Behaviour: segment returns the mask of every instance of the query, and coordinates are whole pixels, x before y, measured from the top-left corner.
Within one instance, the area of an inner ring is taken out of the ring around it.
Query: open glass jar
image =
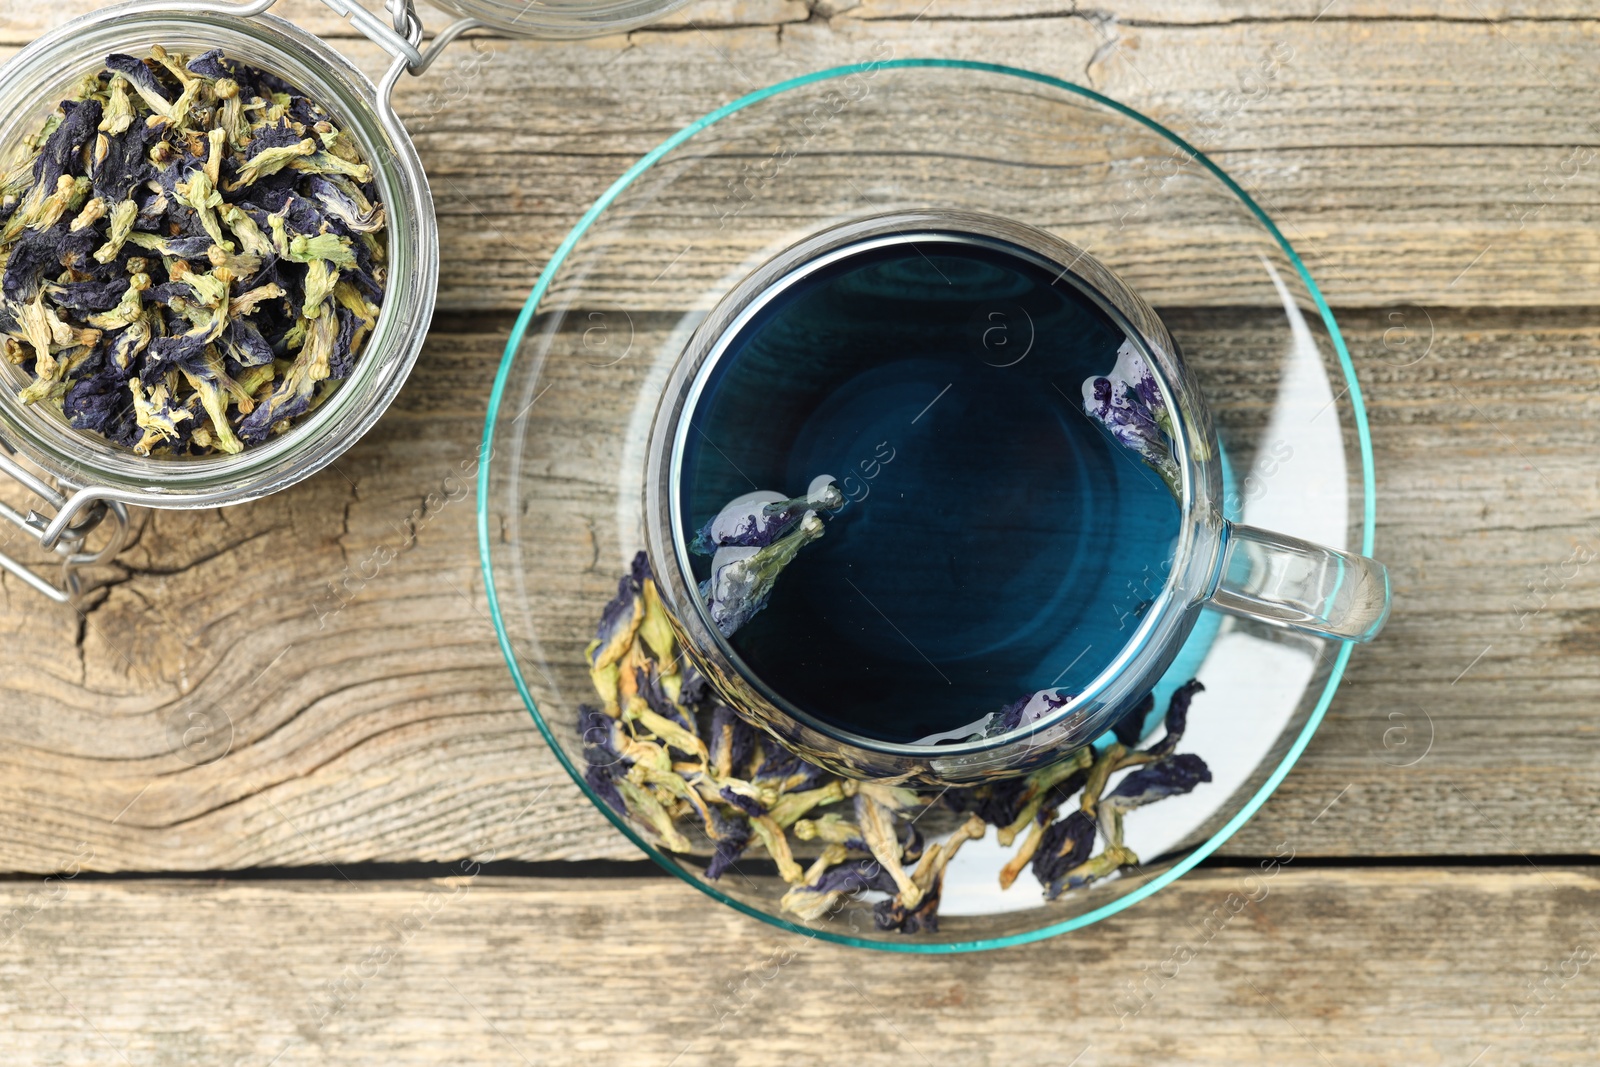
[[[347,0],[324,1],[395,57],[378,85],[318,36],[268,12],[271,0],[246,5],[188,0],[132,0],[71,21],[27,47],[0,70],[0,148],[34,132],[81,78],[103,67],[108,52],[146,54],[154,44],[179,53],[213,49],[277,75],[323,106],[358,144],[385,207],[388,281],[379,318],[348,379],[291,430],[235,455],[180,457],[142,456],[75,429],[59,414],[22,403],[18,394],[28,383],[22,369],[0,362],[0,470],[18,480],[47,509],[22,512],[0,502],[0,515],[64,558],[61,578],[54,582],[0,553],[0,565],[50,598],[67,603],[80,592],[77,571],[119,551],[129,506],[187,509],[244,503],[288,487],[329,465],[375,423],[401,389],[421,349],[432,316],[439,272],[438,227],[429,187],[413,142],[390,105],[390,93],[402,73],[421,74],[443,47],[464,31],[484,25],[522,36],[581,36],[635,26],[680,5],[686,0],[562,0],[554,3],[512,4],[487,0],[462,0],[449,6],[467,17],[437,33],[424,51],[423,27],[408,0],[390,2],[387,20]],[[88,551],[89,534],[106,520],[113,532]]]

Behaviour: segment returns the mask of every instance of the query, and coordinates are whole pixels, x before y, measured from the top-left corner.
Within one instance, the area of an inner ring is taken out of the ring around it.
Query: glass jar
[[[578,38],[628,30],[653,21],[687,4],[690,0],[544,0],[534,3],[523,0],[433,0],[437,6],[513,34],[552,38]]]
[[[332,463],[374,424],[399,392],[421,350],[433,312],[439,272],[438,226],[428,184],[412,140],[390,106],[390,94],[401,73],[422,73],[441,49],[465,30],[488,25],[524,36],[578,36],[631,27],[682,5],[687,0],[567,0],[513,5],[492,0],[462,0],[449,6],[467,17],[438,33],[424,53],[422,26],[409,0],[389,0],[387,20],[350,0],[324,1],[396,58],[378,86],[319,37],[267,12],[272,0],[245,5],[191,0],[133,0],[75,19],[31,44],[0,69],[0,152],[36,130],[81,79],[103,67],[108,52],[146,55],[154,44],[179,53],[215,49],[281,77],[326,109],[358,144],[385,206],[388,278],[380,316],[349,377],[318,407],[286,432],[238,454],[185,457],[142,456],[71,427],[60,413],[21,403],[17,394],[28,382],[25,372],[0,360],[0,467],[47,504],[53,514],[22,513],[0,502],[0,514],[65,558],[63,579],[53,583],[0,553],[0,565],[52,599],[67,602],[77,593],[76,569],[111,558],[120,547],[128,505],[182,510],[245,503],[293,485]],[[84,550],[89,532],[107,516],[117,528],[96,553]]]

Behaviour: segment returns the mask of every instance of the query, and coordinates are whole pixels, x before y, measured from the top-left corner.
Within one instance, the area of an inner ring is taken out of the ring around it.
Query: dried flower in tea
[[[724,637],[732,636],[765,607],[778,576],[804,546],[822,536],[824,532],[823,521],[814,513],[809,512],[792,530],[762,548],[727,548],[719,550],[713,561],[711,576],[700,584],[700,592],[714,622]]]
[[[799,523],[809,512],[838,510],[844,503],[843,493],[828,475],[815,480],[806,496],[789,499],[763,500],[777,494],[753,493],[736,499],[698,531],[690,546],[691,550],[702,555],[714,555],[719,548],[738,546],[759,548],[768,546]]]
[[[758,491],[734,499],[700,529],[690,543],[691,552],[712,556],[710,577],[700,583],[699,592],[721,634],[729,638],[765,607],[778,577],[804,546],[822,536],[825,530],[820,514],[842,508],[845,498],[829,474],[814,478],[805,496],[786,500],[774,492]]]
[[[383,208],[357,145],[322,107],[275,76],[212,51],[190,58],[155,47],[146,58],[113,53],[20,149],[0,180],[0,324],[4,357],[34,379],[19,395],[25,403],[57,405],[70,425],[142,454],[237,453],[285,430],[324,400],[350,372],[379,315],[386,279]]]
[[[1118,348],[1118,361],[1109,376],[1086,379],[1082,388],[1086,413],[1106,427],[1119,443],[1137,453],[1144,462],[1161,477],[1176,498],[1181,497],[1181,473],[1172,449],[1173,423],[1158,384],[1144,359],[1129,340]]]

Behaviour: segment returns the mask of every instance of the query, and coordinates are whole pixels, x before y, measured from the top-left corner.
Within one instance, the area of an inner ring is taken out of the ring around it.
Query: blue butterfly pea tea
[[[838,252],[766,301],[731,334],[692,411],[678,488],[694,572],[711,615],[750,677],[803,714],[848,733],[906,745],[1003,733],[1064,703],[1119,655],[1143,608],[1129,589],[1160,588],[1178,537],[1177,465],[1164,450],[1161,395],[1117,321],[1092,295],[1062,280],[1062,271],[1022,250],[921,233],[915,241],[878,239]]]

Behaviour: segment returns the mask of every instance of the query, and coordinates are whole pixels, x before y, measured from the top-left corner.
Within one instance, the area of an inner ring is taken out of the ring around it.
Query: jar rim
[[[242,17],[227,5],[191,0],[134,0],[76,18],[32,43],[0,69],[0,145],[12,145],[60,102],[64,87],[85,76],[108,52],[158,43],[177,49],[185,33],[194,34],[194,46],[218,47],[287,80],[338,117],[369,163],[385,209],[389,275],[378,320],[351,372],[325,400],[285,432],[237,454],[199,457],[145,457],[70,426],[59,414],[20,403],[13,382],[0,383],[0,436],[64,485],[91,490],[88,497],[157,508],[200,508],[250,501],[297,483],[332,463],[375,423],[399,392],[420,352],[435,303],[439,264],[437,224],[427,180],[411,139],[400,129],[392,135],[379,116],[379,91],[361,70],[318,37],[271,13]]]
[[[555,39],[585,38],[626,31],[651,23],[688,4],[691,0],[548,0],[533,5],[522,0],[433,0],[435,5],[460,15],[472,18],[507,33],[524,37]]]

